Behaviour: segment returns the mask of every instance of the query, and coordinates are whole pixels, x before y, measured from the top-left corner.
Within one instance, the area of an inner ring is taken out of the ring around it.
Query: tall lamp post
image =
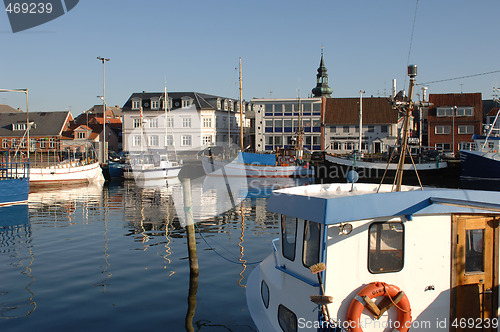
[[[105,111],[106,113],[105,92],[105,62],[110,60],[109,58],[105,58],[98,56],[97,59],[102,62],[103,66],[103,94],[101,100],[102,98],[103,104],[103,157],[102,162],[103,164],[107,164],[106,143],[106,129],[105,131],[106,125],[106,119]]]

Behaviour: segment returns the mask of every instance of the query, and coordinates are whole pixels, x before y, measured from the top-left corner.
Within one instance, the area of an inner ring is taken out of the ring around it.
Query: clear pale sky
[[[418,65],[417,84],[500,70],[500,28],[499,24],[500,0],[418,0],[393,0],[366,1],[266,0],[210,0],[175,1],[155,0],[81,0],[75,8],[59,18],[24,32],[12,33],[6,12],[0,13],[1,62],[0,71],[0,88],[29,88],[30,111],[62,111],[70,107],[74,116],[102,101],[95,96],[102,95],[102,63],[95,58],[101,56],[112,59],[106,65],[106,97],[108,105],[123,105],[133,92],[163,90],[165,80],[169,91],[193,91],[238,98],[238,58],[242,56],[243,98],[288,98],[307,97],[316,83],[316,74],[323,46],[333,97],[357,97],[361,89],[366,91],[366,96],[384,96],[390,94],[392,78],[396,78],[398,90],[407,89],[406,67],[408,63]],[[429,93],[481,92],[484,99],[491,99],[493,86],[500,86],[500,72],[476,77],[429,84]],[[0,103],[25,109],[24,95],[0,93]],[[417,8],[411,51],[410,46],[415,9]]]

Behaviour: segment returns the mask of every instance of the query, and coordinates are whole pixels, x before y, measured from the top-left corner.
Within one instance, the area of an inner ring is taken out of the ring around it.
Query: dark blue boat
[[[5,156],[0,158],[0,206],[4,206],[16,204],[27,203],[29,192],[29,163],[25,162],[13,162],[9,161],[9,157]]]

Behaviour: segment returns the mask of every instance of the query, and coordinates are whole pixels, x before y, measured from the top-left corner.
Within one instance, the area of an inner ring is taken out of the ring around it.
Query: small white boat
[[[138,154],[140,155],[130,155],[130,166],[133,176],[136,181],[144,181],[164,179],[177,177],[182,167],[177,162],[169,160],[167,155]]]
[[[256,267],[249,277],[246,290],[249,311],[259,331],[319,331],[323,328],[336,326],[351,331],[383,331],[388,327],[392,331],[452,329],[470,323],[477,327],[481,325],[498,328],[499,278],[499,251],[498,228],[500,217],[500,192],[447,189],[420,190],[416,187],[402,187],[400,192],[391,192],[392,185],[382,185],[378,193],[376,184],[331,184],[289,188],[272,192],[266,209],[279,215],[281,237],[272,242],[272,254]]]
[[[46,167],[32,167],[30,171],[30,186],[63,186],[67,184],[84,183],[104,182],[104,179],[101,168],[98,162],[86,164],[81,161],[66,161],[62,162],[56,163]]]

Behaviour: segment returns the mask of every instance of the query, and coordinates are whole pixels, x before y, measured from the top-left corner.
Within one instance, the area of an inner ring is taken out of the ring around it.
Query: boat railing
[[[17,178],[18,179],[25,178],[29,178],[30,165],[29,162],[0,162],[0,180],[11,179]]]

